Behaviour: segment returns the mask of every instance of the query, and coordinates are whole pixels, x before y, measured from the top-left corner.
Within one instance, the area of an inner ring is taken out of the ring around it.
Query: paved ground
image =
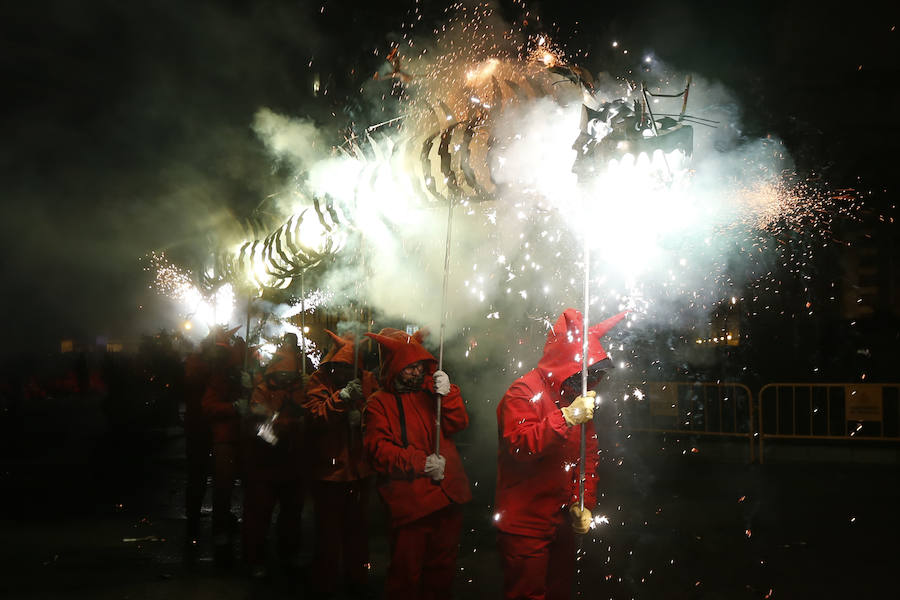
[[[747,465],[740,447],[693,439],[623,438],[604,467],[605,493],[601,506],[611,521],[585,540],[577,592],[581,598],[722,598],[893,598],[900,499],[895,449],[874,449],[865,454],[830,451],[822,462],[815,448],[771,448],[767,465]],[[306,587],[307,572],[276,574],[264,584],[251,583],[240,571],[229,573],[215,569],[208,544],[208,514],[196,564],[187,567],[183,560],[183,509],[182,441],[177,428],[112,435],[87,404],[61,400],[25,415],[4,433],[0,494],[3,542],[0,546],[0,598],[230,599],[263,597],[271,599],[312,597]],[[501,580],[490,522],[494,460],[490,451],[470,443],[463,448],[476,499],[467,506],[455,598],[498,598]],[[372,495],[372,595],[377,598],[387,559],[384,510]],[[311,542],[311,510],[304,512],[306,541]],[[49,409],[60,419],[44,418]],[[307,542],[304,563],[311,558]]]

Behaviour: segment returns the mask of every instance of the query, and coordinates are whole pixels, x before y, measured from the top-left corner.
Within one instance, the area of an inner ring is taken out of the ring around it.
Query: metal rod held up
[[[248,294],[245,336],[245,343],[243,365],[243,370],[246,371],[248,367],[249,357],[250,335],[250,326],[252,299],[253,297],[252,292]]]
[[[453,205],[452,197],[448,204],[447,228],[446,239],[441,305],[441,316],[439,340],[438,370],[443,370],[443,351],[446,321],[446,308],[450,263],[450,256],[452,225]],[[441,403],[442,399],[439,394],[436,399],[436,419],[435,442],[435,454],[440,456],[441,418]]]
[[[588,338],[590,294],[589,286],[590,272],[590,251],[589,242],[590,220],[585,218],[584,223],[583,246],[584,262],[584,298],[582,332],[582,378],[582,397],[587,397],[588,371],[588,362],[589,342]],[[586,424],[581,424],[580,429],[580,450],[579,473],[579,507],[583,511],[584,505],[586,470],[585,466],[586,458]],[[587,201],[586,196],[582,196],[585,210]]]
[[[300,278],[301,306],[301,334],[300,338],[301,342],[301,372],[304,377],[306,376],[306,335],[307,335],[305,323],[306,314],[305,305],[305,297],[306,291],[305,286],[304,275],[301,271]]]

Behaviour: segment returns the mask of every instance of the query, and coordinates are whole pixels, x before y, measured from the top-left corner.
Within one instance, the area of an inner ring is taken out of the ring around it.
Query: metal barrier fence
[[[763,386],[760,391],[758,404],[759,448],[760,463],[764,462],[764,439],[806,439],[829,440],[900,441],[900,384],[852,384],[774,383]]]
[[[622,394],[630,399],[623,403],[622,413],[627,431],[685,434],[745,438],[749,446],[750,462],[755,462],[753,395],[745,385],[738,383],[649,382],[645,384],[626,386],[629,391]]]

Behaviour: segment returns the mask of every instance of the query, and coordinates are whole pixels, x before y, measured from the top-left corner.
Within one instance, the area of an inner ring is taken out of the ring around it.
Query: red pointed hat
[[[409,337],[415,339],[418,343],[422,344],[429,333],[429,329],[425,328],[420,329],[410,336],[405,331],[389,327],[385,327],[377,334],[399,340],[404,341]]]
[[[299,372],[300,365],[298,352],[296,348],[289,345],[283,345],[277,349],[265,371],[266,375],[278,372]]]
[[[237,326],[227,331],[224,326],[215,326],[209,333],[213,337],[214,343],[217,346],[230,347],[230,342],[233,335],[239,330],[240,326]]]
[[[389,390],[393,390],[393,382],[396,377],[405,367],[420,361],[426,361],[426,373],[430,375],[436,370],[438,360],[421,344],[426,332],[421,329],[411,336],[400,330],[392,328],[384,328],[378,334],[368,333],[364,335],[375,340],[383,350],[382,365],[382,385]]]
[[[583,333],[583,318],[582,313],[572,308],[568,308],[562,313],[548,333],[542,357],[537,365],[541,375],[558,389],[563,381],[582,370]],[[608,358],[607,354],[600,342],[601,338],[627,315],[628,311],[624,311],[597,324],[590,327],[588,331],[588,367]]]
[[[354,354],[355,336],[349,332],[342,337],[327,329],[325,331],[332,341],[331,347],[326,355],[322,359],[321,364],[332,362],[339,362],[353,365],[354,361]]]

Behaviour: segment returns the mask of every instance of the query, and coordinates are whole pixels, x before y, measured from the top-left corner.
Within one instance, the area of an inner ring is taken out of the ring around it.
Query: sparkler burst
[[[180,316],[184,321],[185,330],[202,337],[215,325],[227,325],[233,317],[235,299],[232,285],[225,283],[208,293],[202,292],[195,283],[196,279],[190,270],[185,269],[171,262],[164,252],[152,251],[146,255],[149,264],[143,270],[153,273],[153,282],[151,286],[157,293],[174,301]],[[199,324],[204,327],[196,328],[194,324]]]

